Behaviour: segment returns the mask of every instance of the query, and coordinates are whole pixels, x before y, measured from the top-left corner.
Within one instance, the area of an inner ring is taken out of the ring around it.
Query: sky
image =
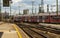
[[[19,12],[19,8],[22,15],[23,12],[21,12],[25,9],[29,9],[31,11],[29,11],[31,14],[32,4],[32,0],[12,0],[13,3],[11,5],[12,10],[11,8],[12,12],[12,14],[16,14],[14,13],[18,14]],[[56,0],[44,0],[44,7],[46,7],[46,4],[52,5],[56,5]],[[38,8],[40,3],[41,3],[41,0],[33,0],[34,2],[34,10],[36,8],[37,13],[38,12]],[[2,7],[2,12],[5,12],[5,8],[8,13],[9,11],[9,7]],[[44,8],[45,10],[46,12],[46,8]],[[60,2],[60,0],[58,0],[59,2]],[[19,7],[20,5],[20,9]],[[59,4],[60,4],[60,3],[59,3]]]

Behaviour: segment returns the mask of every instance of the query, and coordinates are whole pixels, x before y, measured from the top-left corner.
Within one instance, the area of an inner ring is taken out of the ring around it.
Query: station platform
[[[54,30],[59,31],[59,34],[51,33],[52,32],[47,32],[48,35],[52,37],[53,35],[54,37],[52,38],[60,38],[60,24],[53,24],[43,23],[39,23],[39,25],[46,27],[47,27],[47,29],[53,28],[52,29],[52,30],[56,29]],[[45,33],[46,33],[46,32],[45,31]]]
[[[20,29],[17,25],[9,23],[0,22],[0,38],[30,38],[21,30],[23,29]]]
[[[43,23],[39,23],[39,25],[43,25],[44,26],[53,28],[60,29],[60,24],[53,24]]]

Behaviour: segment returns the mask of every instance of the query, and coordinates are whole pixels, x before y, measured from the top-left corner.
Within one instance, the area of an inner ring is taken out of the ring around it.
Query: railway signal
[[[9,7],[9,1],[12,1],[10,0],[3,0],[3,7]]]

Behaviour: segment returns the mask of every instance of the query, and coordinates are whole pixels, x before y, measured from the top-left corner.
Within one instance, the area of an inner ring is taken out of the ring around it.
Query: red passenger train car
[[[50,23],[60,23],[60,15],[56,16],[58,15],[50,15],[52,16],[48,16],[46,20],[45,21],[45,22]]]
[[[60,23],[60,15],[57,16],[55,13],[48,14],[50,13],[42,13],[38,15],[22,15],[15,17],[14,21],[20,22],[24,22],[37,23]]]

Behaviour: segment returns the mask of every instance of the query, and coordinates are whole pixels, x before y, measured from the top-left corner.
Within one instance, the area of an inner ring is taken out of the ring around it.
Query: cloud
[[[19,1],[23,1],[21,0],[11,0],[15,3]]]
[[[12,12],[14,12],[16,10],[18,14],[19,7],[18,9],[19,4],[20,5],[22,5],[20,8],[21,11],[22,9],[21,13],[24,9],[29,9],[31,13],[32,5],[32,0],[11,0],[13,1],[12,6],[12,10],[13,8]],[[56,0],[44,0],[44,4],[55,5],[56,4]],[[34,0],[34,9],[37,8],[37,13],[39,9],[39,5],[41,2],[41,0],[36,1],[38,0]],[[47,11],[47,9],[46,5],[44,5],[45,9],[44,7],[45,11]],[[60,0],[58,1],[60,2]],[[3,7],[3,9],[4,9],[4,8]],[[59,3],[59,4],[60,4],[60,3]]]
[[[13,4],[18,3],[16,2],[21,2],[23,0],[12,0]]]

